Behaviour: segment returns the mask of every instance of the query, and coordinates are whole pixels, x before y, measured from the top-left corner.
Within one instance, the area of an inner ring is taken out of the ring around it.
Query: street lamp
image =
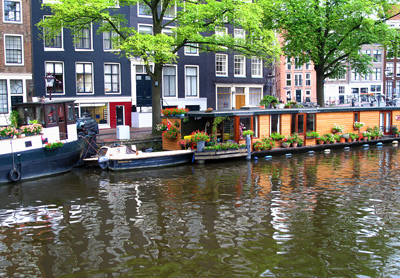
[[[48,91],[50,100],[52,100],[52,90],[54,90],[55,81],[55,77],[49,72],[44,78],[46,82],[46,91],[47,93]]]
[[[388,101],[389,93],[389,83],[388,76],[392,74],[392,70],[389,68],[387,68],[383,71],[385,71],[385,88],[386,86],[385,93],[385,97],[386,105],[388,104],[387,99]]]

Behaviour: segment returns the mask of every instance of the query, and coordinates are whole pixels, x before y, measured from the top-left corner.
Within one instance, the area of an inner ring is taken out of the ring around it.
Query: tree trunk
[[[324,87],[324,75],[323,66],[318,66],[320,65],[316,66],[315,67],[317,83],[317,104],[321,107],[325,107]]]
[[[162,65],[158,64],[154,64],[154,74],[152,80],[152,133],[156,135],[156,128],[157,124],[161,123],[161,103],[162,73]]]

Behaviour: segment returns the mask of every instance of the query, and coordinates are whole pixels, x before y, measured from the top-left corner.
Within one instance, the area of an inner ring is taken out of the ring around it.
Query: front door
[[[240,109],[241,107],[245,106],[245,95],[237,94],[236,95],[236,99],[235,97],[236,105],[236,109]]]
[[[296,101],[298,102],[302,102],[302,90],[296,90]]]
[[[139,107],[143,107],[143,106],[147,107],[152,106],[152,87],[151,78],[149,75],[143,74],[137,74],[136,77],[136,81],[137,101],[137,106]]]
[[[67,139],[67,126],[65,116],[65,108],[63,104],[61,104],[57,106],[58,122],[59,129],[60,139]]]
[[[382,111],[384,112],[380,112],[380,129],[384,132],[382,133],[386,134],[386,135],[391,133],[391,126],[392,112],[390,111]]]
[[[124,106],[116,106],[116,124],[117,126],[122,125],[124,125]]]

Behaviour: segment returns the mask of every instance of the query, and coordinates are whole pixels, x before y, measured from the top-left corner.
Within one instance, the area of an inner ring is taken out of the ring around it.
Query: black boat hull
[[[44,148],[18,152],[11,154],[6,154],[0,155],[0,183],[5,183],[20,180],[32,179],[66,172],[71,170],[79,161],[86,144],[86,140],[80,139],[76,141],[66,143],[61,147],[56,149],[48,150]]]

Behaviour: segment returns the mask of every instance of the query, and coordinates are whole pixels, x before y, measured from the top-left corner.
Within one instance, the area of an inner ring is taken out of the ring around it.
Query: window
[[[176,4],[175,6],[174,1],[170,1],[168,6],[165,11],[164,17],[169,18],[174,18],[176,15]]]
[[[339,88],[339,94],[344,94],[345,92],[345,87],[343,86],[339,86],[338,90]]]
[[[373,57],[376,63],[377,62],[381,62],[382,60],[382,51],[380,50],[374,50],[373,53]]]
[[[21,11],[21,2],[19,1],[4,1],[4,22],[16,23],[20,23],[22,22]]]
[[[386,59],[393,59],[394,57],[394,50],[392,49],[388,49],[386,52]]]
[[[227,28],[225,27],[221,27],[219,26],[215,28],[215,35],[219,37],[221,36],[222,37],[226,35],[227,33]]]
[[[227,110],[231,108],[231,98],[230,87],[217,87],[217,110]]]
[[[375,92],[380,93],[382,89],[381,90],[381,85],[371,85],[371,92]]]
[[[239,117],[239,138],[240,140],[245,139],[242,134],[244,130],[253,130],[254,134],[253,137],[257,138],[259,137],[258,126],[258,116],[241,116],[243,117]]]
[[[234,58],[234,76],[237,77],[244,77],[245,75],[245,57],[242,55],[235,55]]]
[[[86,27],[88,28],[84,28],[78,31],[75,37],[75,49],[80,50],[91,50],[92,48],[92,33],[91,26]]]
[[[289,70],[291,70],[291,58],[287,57],[286,65],[286,69]]]
[[[22,52],[23,54],[22,41],[22,36],[16,35],[5,35],[5,59],[6,65],[23,65],[23,57]]]
[[[44,38],[44,42],[46,50],[52,49],[56,49],[58,50],[63,48],[63,44],[62,29],[59,34],[58,34],[53,38]]]
[[[354,118],[353,116],[354,121],[353,119],[353,126],[355,122],[360,122],[360,112],[354,112]]]
[[[118,64],[105,64],[104,67],[104,71],[105,93],[120,93],[120,65]]]
[[[147,16],[151,17],[151,10],[149,6],[144,3],[145,2],[140,1],[137,6],[138,8],[138,15],[141,16]]]
[[[163,93],[164,97],[176,97],[176,67],[172,66],[166,66],[164,67],[163,68]]]
[[[369,49],[365,49],[363,50],[362,51],[363,56],[364,55],[371,56],[371,50]]]
[[[380,80],[382,79],[381,72],[382,72],[381,68],[374,68],[373,71],[372,76],[372,80]]]
[[[57,93],[61,94],[64,92],[63,89],[63,80],[64,82],[63,73],[63,63],[59,62],[46,62],[45,65],[45,71],[46,69],[45,75],[48,76],[55,77],[49,80],[46,80],[46,92]]]
[[[93,93],[93,85],[92,68],[92,64],[90,63],[76,63],[76,89],[77,93]]]
[[[396,77],[400,77],[400,64],[398,61],[396,64]]]
[[[153,33],[153,29],[151,25],[144,25],[140,24],[139,26],[138,24],[138,32],[141,34],[147,34],[152,35]]]
[[[303,85],[302,80],[303,75],[301,74],[295,74],[295,84],[293,85],[297,86],[301,86]]]
[[[300,63],[300,59],[296,57],[295,60],[295,70],[302,70],[302,66],[304,66]]]
[[[7,114],[8,112],[8,101],[7,84],[7,80],[0,80],[0,114]]]
[[[311,73],[307,73],[305,74],[306,76],[306,84],[304,85],[308,86],[311,86]]]
[[[249,105],[254,106],[258,106],[261,100],[262,96],[262,92],[261,88],[249,88]]]
[[[286,86],[291,86],[292,85],[291,78],[291,73],[287,73],[286,76]]]
[[[308,61],[305,65],[305,69],[308,70],[310,70],[311,66],[311,63],[309,62]]]
[[[370,74],[368,73],[364,75],[363,78],[365,80],[370,80]]]
[[[185,80],[186,84],[185,90],[186,96],[188,96],[193,97],[198,95],[198,67],[192,66],[186,66],[185,69]]]
[[[189,44],[185,46],[184,51],[185,55],[198,55],[198,44]]]
[[[226,54],[216,54],[216,75],[219,76],[226,76],[228,75],[227,70],[228,67],[227,56]]]
[[[262,60],[257,57],[253,56],[251,59],[251,73],[252,77],[262,77]]]
[[[389,99],[390,98],[392,97],[393,89],[393,82],[391,81],[387,81],[386,84],[386,95]]]
[[[385,71],[386,77],[392,77],[394,73],[394,63],[386,63],[386,69]]]
[[[280,133],[280,115],[272,114],[270,116],[270,134],[274,132]]]
[[[10,93],[13,94],[23,94],[23,81],[21,80],[10,80]]]
[[[353,70],[352,71],[352,80],[360,80],[360,76],[358,72]]]
[[[400,81],[396,81],[396,87],[395,92],[398,97],[400,93]]]
[[[234,38],[244,43],[245,41],[245,31],[242,29],[234,29]]]
[[[103,49],[106,50],[115,50],[114,44],[113,41],[117,35],[114,31],[106,31],[108,32],[103,32]]]

